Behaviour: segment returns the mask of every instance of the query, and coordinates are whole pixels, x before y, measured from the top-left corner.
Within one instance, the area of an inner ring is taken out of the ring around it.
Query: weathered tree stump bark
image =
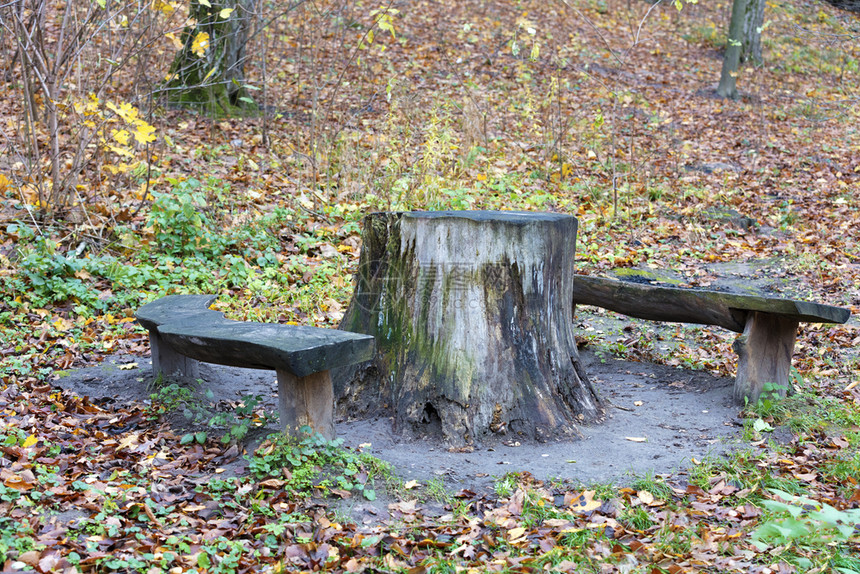
[[[507,432],[542,439],[575,432],[576,423],[600,419],[603,407],[580,365],[572,325],[573,270],[577,221],[573,216],[519,212],[413,212],[369,214],[364,220],[363,246],[353,299],[339,328],[344,330],[375,335],[377,343],[376,359],[360,368],[333,373],[338,409],[351,415],[385,411],[393,415],[396,428],[423,432],[439,424],[445,439],[457,444],[470,443],[496,433]]]

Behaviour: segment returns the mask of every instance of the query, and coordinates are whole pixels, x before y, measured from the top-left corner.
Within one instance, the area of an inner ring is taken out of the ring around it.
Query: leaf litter
[[[298,496],[285,489],[286,475],[248,479],[240,447],[210,438],[182,445],[183,428],[153,413],[144,394],[132,400],[58,391],[52,373],[91,364],[116,351],[135,358],[118,367],[141,388],[133,367],[149,351],[144,332],[132,324],[131,309],[90,320],[77,319],[68,304],[47,308],[16,307],[4,321],[3,362],[27,361],[29,370],[4,370],[0,404],[0,531],[5,570],[65,571],[372,571],[442,572],[452,561],[464,571],[537,571],[790,572],[805,569],[816,551],[794,538],[771,538],[765,552],[745,540],[760,523],[776,524],[762,500],[790,502],[772,491],[793,490],[846,512],[860,505],[857,453],[857,324],[802,326],[794,364],[804,384],[818,395],[790,403],[833,425],[804,421],[775,446],[768,439],[786,418],[774,406],[757,409],[750,450],[739,462],[721,466],[701,454],[691,458],[692,466],[666,477],[634,478],[628,486],[580,485],[528,473],[529,465],[498,465],[498,473],[480,472],[494,487],[478,482],[431,503],[433,478],[452,484],[468,476],[454,463],[424,470],[404,497],[370,509],[379,520],[351,522],[328,498]],[[503,175],[544,173],[516,182],[521,197],[546,198],[537,208],[573,210],[580,218],[581,270],[597,274],[617,267],[658,265],[678,269],[690,286],[709,286],[720,276],[719,265],[750,265],[739,276],[755,275],[771,291],[860,309],[857,189],[859,173],[854,109],[839,102],[856,100],[856,86],[841,84],[841,74],[822,66],[817,74],[787,72],[803,65],[775,31],[800,24],[811,32],[843,17],[824,5],[811,20],[799,11],[784,12],[774,24],[773,66],[743,75],[748,95],[735,105],[701,95],[719,66],[703,30],[687,23],[720,20],[720,5],[687,6],[680,15],[659,10],[646,38],[633,46],[619,17],[636,15],[616,1],[584,8],[588,21],[572,17],[566,5],[530,6],[527,14],[500,4],[414,2],[409,9],[407,30],[388,46],[392,62],[410,61],[409,82],[420,86],[429,76],[445,99],[479,102],[462,110],[484,112],[484,129],[469,136],[489,147],[484,161],[465,166],[456,177],[481,193],[459,199],[459,207],[508,206]],[[515,112],[534,108],[528,97],[511,102],[525,76],[506,48],[513,29],[545,43],[519,51],[537,60],[528,71],[548,92],[559,71],[584,80],[557,99],[578,115],[576,144],[555,157],[505,128],[530,122],[544,132],[554,119]],[[675,331],[635,323],[622,340],[629,358],[732,375],[731,341],[715,330]],[[288,178],[269,173],[263,153],[188,166],[247,187],[249,212],[267,199],[291,197],[309,214],[325,202],[351,198],[342,191],[307,194]],[[316,215],[284,232],[283,252],[305,256],[311,267],[341,255],[353,264],[360,246],[342,218]],[[192,145],[203,149],[205,136],[258,143],[253,124],[189,118],[182,123]],[[648,176],[627,173],[616,207],[606,190],[617,189],[604,125],[631,149],[615,146],[616,159],[647,165]],[[277,311],[275,319],[336,325],[339,302],[332,299],[312,315],[301,309]],[[134,206],[118,190],[117,203],[93,211],[96,226],[127,220]],[[74,278],[91,283],[105,302],[114,296],[110,283],[79,269]],[[592,49],[587,62],[564,53],[572,33]],[[666,386],[680,393],[693,392],[685,370],[677,370]],[[1,245],[6,277],[18,236],[8,232]],[[336,104],[346,110],[362,109],[366,102],[358,89]],[[412,158],[381,157],[385,165],[416,163],[424,149],[415,140]],[[438,108],[426,89],[410,101],[415,110]],[[726,206],[755,223],[715,216],[705,208]],[[601,329],[605,313],[583,318],[580,330]],[[588,456],[558,456],[568,468],[586,466]],[[859,546],[856,534],[835,544],[856,556]],[[618,435],[649,439],[630,448],[664,445],[648,433]],[[753,272],[762,258],[777,261],[764,278]],[[643,409],[618,399],[619,406],[641,412],[661,404],[648,398]],[[365,70],[371,92],[388,79]],[[22,208],[4,203],[4,218],[14,219]],[[360,145],[391,137],[380,128]],[[312,282],[314,273],[298,272],[294,284]],[[540,58],[555,49],[563,56],[556,62]],[[301,134],[283,119],[282,132]],[[537,452],[523,444],[506,452]],[[836,29],[849,37],[851,20]],[[674,350],[653,347],[674,339]],[[440,20],[465,24],[440,29]],[[490,453],[445,453],[476,458]],[[714,405],[690,414],[714,414]],[[510,486],[500,488],[510,469]],[[356,86],[365,79],[346,76]],[[354,202],[358,211],[374,207]],[[664,203],[642,199],[663,196]]]

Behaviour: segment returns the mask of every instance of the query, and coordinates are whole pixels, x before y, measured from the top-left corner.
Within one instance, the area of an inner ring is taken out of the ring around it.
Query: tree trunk
[[[727,44],[724,57],[720,81],[717,92],[721,97],[736,99],[738,95],[736,85],[741,63],[745,61],[762,62],[760,37],[763,24],[764,6],[764,0],[734,0],[729,27]]]
[[[580,364],[572,327],[572,301],[576,219],[567,215],[514,212],[416,212],[369,214],[364,220],[363,245],[354,296],[339,328],[376,336],[377,355],[371,363],[333,374],[339,409],[353,415],[383,411],[393,416],[396,428],[426,433],[438,426],[445,439],[456,444],[467,444],[498,432],[541,439],[575,432],[575,423],[599,420],[603,409]]]
[[[748,4],[744,14],[743,42],[741,58],[741,62],[756,65],[760,65],[763,61],[761,43],[761,35],[764,19],[765,0],[748,0]]]
[[[192,22],[183,30],[182,39],[183,46],[177,54],[171,67],[169,79],[163,90],[170,104],[196,108],[205,113],[216,116],[236,115],[255,110],[256,106],[249,96],[244,80],[245,51],[256,0],[210,0],[211,7],[203,4],[198,0],[191,0],[190,15]]]

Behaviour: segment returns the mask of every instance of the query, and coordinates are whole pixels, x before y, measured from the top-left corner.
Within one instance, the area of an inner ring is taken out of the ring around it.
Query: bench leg
[[[157,378],[160,374],[163,378],[179,377],[177,378],[195,380],[199,378],[199,362],[196,360],[176,352],[169,345],[165,344],[160,335],[155,330],[150,330],[149,335],[153,373]]]
[[[329,371],[319,372],[300,378],[286,371],[277,370],[280,421],[283,431],[292,435],[298,435],[301,427],[308,426],[330,440],[335,438],[335,432],[333,414],[333,405],[334,401],[332,381]]]
[[[757,312],[749,312],[744,331],[733,343],[733,347],[739,357],[736,380],[734,387],[734,400],[739,404],[743,404],[748,400],[750,404],[757,403],[766,383],[770,383],[775,387],[771,390],[783,398],[790,387],[789,373],[798,324],[797,320],[767,313]]]

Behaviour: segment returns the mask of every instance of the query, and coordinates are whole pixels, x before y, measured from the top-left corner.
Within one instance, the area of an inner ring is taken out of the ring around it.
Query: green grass
[[[639,491],[643,490],[648,492],[658,499],[665,500],[671,500],[673,493],[671,488],[662,478],[656,477],[652,473],[648,472],[643,475],[635,477],[631,484],[631,488]]]
[[[258,479],[284,476],[283,469],[287,469],[289,476],[285,486],[297,496],[308,497],[317,493],[328,494],[334,491],[352,492],[369,500],[376,500],[376,493],[373,487],[374,479],[391,473],[391,467],[382,463],[365,464],[367,457],[342,448],[343,439],[328,440],[318,434],[312,434],[309,428],[305,428],[303,437],[293,437],[278,433],[273,435],[256,450],[249,462],[249,469],[252,475]]]

